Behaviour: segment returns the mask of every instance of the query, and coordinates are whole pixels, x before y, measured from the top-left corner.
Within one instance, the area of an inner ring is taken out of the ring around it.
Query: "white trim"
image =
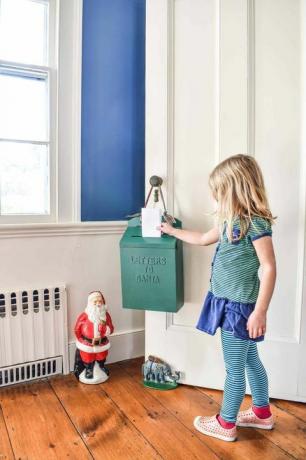
[[[255,155],[255,4],[254,0],[247,0],[247,70],[247,149],[249,155]]]
[[[5,238],[32,237],[66,236],[83,235],[99,235],[104,234],[108,235],[113,234],[122,234],[127,226],[127,221],[101,221],[97,222],[68,223],[30,224],[18,225],[4,224],[0,226],[0,239]]]
[[[54,111],[56,116],[50,119],[50,159],[50,215],[35,215],[31,214],[4,216],[0,216],[0,227],[5,224],[48,223],[80,222],[80,205],[81,136],[81,99],[82,55],[82,22],[83,0],[49,0],[49,29],[50,54],[48,66],[41,66],[5,61],[0,61],[4,66],[17,67],[28,71],[31,70],[49,72],[50,94],[49,100],[51,116]],[[48,145],[48,141],[41,143]]]
[[[301,18],[302,42],[302,106],[302,117],[301,142],[302,149],[301,154],[301,159],[302,163],[301,168],[301,178],[300,199],[301,201],[299,245],[299,252],[300,256],[298,270],[302,272],[297,285],[297,290],[300,291],[300,296],[297,300],[300,304],[299,315],[296,319],[296,328],[302,344],[306,344],[306,308],[302,307],[306,305],[306,243],[305,239],[306,229],[306,131],[305,127],[306,117],[306,57],[306,4],[304,0],[302,3],[300,18]],[[305,393],[306,370],[305,359],[305,354],[302,349],[300,353],[299,365],[298,393],[303,394]]]
[[[300,184],[298,200],[300,205],[299,207],[298,238],[297,275],[295,312],[298,311],[295,315],[295,330],[296,336],[300,343],[305,343],[306,337],[306,332],[305,323],[303,320],[303,315],[305,319],[305,308],[306,282],[306,197],[306,132],[305,128],[306,110],[306,91],[305,87],[306,67],[305,51],[306,45],[306,7],[305,2],[302,2],[301,10],[302,52],[301,74],[302,82],[302,92],[301,96],[302,102],[302,124],[303,128],[301,128],[301,155]],[[301,381],[303,381],[303,377],[306,373],[306,367],[304,364],[304,375],[300,367],[300,375]]]
[[[74,153],[73,157],[72,172],[72,221],[81,221],[81,105],[82,83],[82,30],[83,8],[83,0],[74,0],[74,38],[72,71],[74,76],[72,83],[72,100],[73,108],[72,131],[72,149]]]
[[[0,225],[11,223],[9,224],[28,222],[53,222],[57,220],[57,201],[56,197],[57,189],[57,166],[58,144],[58,57],[59,35],[59,13],[58,4],[59,0],[49,0],[41,2],[48,5],[47,45],[48,49],[48,60],[47,65],[37,65],[14,61],[0,60],[0,65],[5,68],[10,69],[16,72],[25,73],[41,74],[46,76],[47,85],[47,108],[48,130],[47,138],[45,142],[35,141],[34,144],[48,145],[49,165],[49,214],[8,214],[0,215]],[[20,143],[31,143],[31,141],[27,141],[20,139]],[[11,139],[0,139],[7,142],[15,142]]]
[[[50,175],[49,192],[50,214],[50,221],[53,222],[58,220],[58,182],[59,148],[59,48],[60,44],[59,13],[59,0],[49,0],[49,19],[48,30],[49,34],[48,39],[48,56],[50,69],[49,74],[49,138],[50,142],[49,149],[49,165]]]
[[[221,49],[220,45],[221,41],[221,0],[217,0],[215,7],[216,9],[216,22],[215,26],[216,30],[215,37],[215,43],[216,49],[215,53],[216,57],[215,62],[216,86],[215,85],[216,102],[215,125],[215,143],[214,141],[215,149],[214,153],[215,157],[215,165],[219,164],[221,157],[221,144],[220,140],[221,132],[220,128],[221,124],[221,105],[220,101],[221,87],[221,75],[220,71],[221,63]]]
[[[45,4],[47,4],[51,1],[49,0],[30,0],[33,2]]]
[[[0,138],[0,142],[5,142],[10,143],[8,142],[19,143],[26,143],[38,145],[45,145],[49,146],[50,142],[48,141],[34,141],[29,139],[29,140],[20,139],[16,139],[10,138],[12,139],[6,138]]]
[[[57,222],[80,222],[80,181],[81,159],[81,88],[82,66],[82,0],[66,0],[60,3],[60,26],[59,67],[59,112],[60,120],[58,146],[59,150],[58,165],[58,211]]]
[[[174,57],[175,49],[174,51],[175,41],[174,37],[175,31],[174,26],[175,4],[175,0],[168,0],[167,19],[167,53],[168,57],[167,62],[167,105],[166,109],[167,115],[167,201],[166,206],[170,214],[174,215],[174,126],[175,122],[174,99],[175,101],[174,92]]]
[[[299,343],[301,343],[302,331],[302,318],[304,302],[303,301],[304,297],[305,281],[306,261],[305,263],[306,255],[305,251],[306,245],[305,239],[306,231],[306,162],[304,154],[306,146],[302,145],[301,152],[301,160],[300,183],[299,197],[298,197],[300,204],[299,221],[298,244],[297,269],[296,295],[295,302],[295,334]],[[305,142],[304,138],[302,142]]]
[[[99,353],[103,351],[109,350],[111,345],[110,346],[110,342],[104,345],[94,346],[87,345],[83,343],[78,340],[76,340],[76,347],[80,350],[89,353]]]
[[[111,337],[123,336],[131,334],[140,333],[141,333],[145,331],[145,328],[141,327],[143,328],[138,328],[126,330],[116,332],[112,333]]]
[[[30,225],[34,225],[38,224],[45,225],[52,224],[52,218],[50,214],[21,214],[19,215],[13,214],[11,215],[6,215],[0,216],[0,230],[9,226],[17,226],[17,227],[29,224]]]
[[[293,395],[289,393],[276,392],[270,391],[269,397],[274,399],[280,399],[284,400],[293,401],[304,403],[306,403],[306,397],[301,396],[297,395]],[[246,393],[246,394],[251,396],[251,393],[247,388]],[[271,403],[277,405],[277,403],[274,403],[272,400]],[[217,389],[223,390],[223,388],[219,388]]]
[[[195,325],[193,326],[181,324],[174,324],[174,313],[167,313],[166,318],[166,325],[165,327],[167,331],[178,332],[194,333],[201,334],[206,333],[196,329]],[[299,341],[297,337],[285,336],[278,336],[266,334],[265,337],[265,342],[276,342],[294,344],[299,344]]]
[[[9,61],[0,59],[0,66],[2,67],[6,67],[14,69],[14,70],[22,72],[24,69],[24,71],[33,72],[40,72],[45,74],[46,73],[50,70],[50,66],[43,66],[34,64],[22,63],[24,62]]]

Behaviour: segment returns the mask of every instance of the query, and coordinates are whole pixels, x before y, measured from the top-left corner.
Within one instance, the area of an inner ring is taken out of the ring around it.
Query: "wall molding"
[[[58,115],[59,119],[58,130],[57,181],[56,188],[57,216],[55,221],[62,222],[78,222],[80,218],[80,175],[81,141],[81,75],[82,57],[82,0],[67,0],[59,2],[59,64],[58,77],[59,81],[58,90],[58,104],[59,110]]]
[[[81,219],[81,119],[82,75],[82,43],[83,0],[74,1],[73,21],[74,37],[72,55],[73,55],[72,66],[72,72],[74,76],[72,83],[72,111],[73,115],[72,124],[72,148],[73,152],[72,165],[72,219],[77,222]]]
[[[255,0],[248,0],[247,3],[247,151],[249,155],[255,155]]]
[[[111,346],[108,358],[106,363],[113,363],[139,357],[144,356],[145,350],[145,328],[136,329],[116,332],[115,332],[110,336],[110,340]],[[74,364],[74,359],[76,347],[74,341],[70,341],[68,345],[69,353],[69,368],[72,373]]]
[[[61,223],[45,224],[24,224],[16,225],[4,224],[0,226],[0,239],[9,238],[40,237],[49,237],[87,235],[105,235],[122,234],[127,226],[127,221],[106,221],[100,222]]]
[[[175,123],[174,119],[175,115],[174,108],[175,93],[174,76],[175,30],[174,22],[175,6],[175,0],[168,0],[167,17],[167,53],[168,57],[167,62],[167,133],[167,207],[170,214],[174,216],[174,129]]]
[[[197,330],[194,326],[187,325],[181,324],[175,324],[174,321],[174,315],[173,313],[169,313],[167,314],[166,323],[166,330],[169,331],[177,332],[196,333],[202,334],[202,332]],[[293,344],[299,344],[299,340],[298,337],[286,336],[279,336],[271,335],[271,337],[268,333],[265,337],[265,342],[275,342]]]
[[[215,124],[215,133],[214,131],[215,139],[215,163],[216,167],[221,160],[220,136],[221,118],[221,102],[220,98],[221,90],[221,74],[220,70],[221,64],[221,6],[221,0],[218,0],[215,5],[216,11],[216,21],[215,25],[216,29],[215,39],[216,53],[215,65],[216,83],[216,101]]]

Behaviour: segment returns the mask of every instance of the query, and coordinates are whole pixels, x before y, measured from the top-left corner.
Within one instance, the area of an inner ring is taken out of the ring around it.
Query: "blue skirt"
[[[196,326],[197,329],[212,335],[214,335],[218,327],[220,327],[226,331],[232,332],[234,336],[241,339],[259,342],[264,340],[264,335],[261,336],[254,339],[250,338],[248,331],[246,328],[248,318],[255,308],[255,303],[242,303],[231,301],[225,298],[217,297],[211,292],[209,291],[205,299],[202,311]]]

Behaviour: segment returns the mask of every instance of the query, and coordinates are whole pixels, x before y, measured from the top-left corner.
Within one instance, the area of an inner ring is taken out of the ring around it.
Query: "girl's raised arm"
[[[206,246],[217,242],[219,238],[219,232],[218,228],[213,228],[205,233],[199,232],[180,229],[173,227],[167,223],[162,223],[160,227],[161,231],[164,233],[174,236],[179,239],[187,243],[197,245],[201,245]]]

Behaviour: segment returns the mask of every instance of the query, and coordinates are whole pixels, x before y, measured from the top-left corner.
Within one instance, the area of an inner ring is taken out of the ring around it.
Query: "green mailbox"
[[[174,237],[164,234],[160,238],[146,237],[142,237],[142,231],[139,217],[130,220],[127,228],[120,242],[121,274],[123,307],[131,309],[151,310],[163,312],[176,312],[182,307],[184,300],[183,259],[182,242]],[[176,219],[175,227],[181,227],[181,222]]]

